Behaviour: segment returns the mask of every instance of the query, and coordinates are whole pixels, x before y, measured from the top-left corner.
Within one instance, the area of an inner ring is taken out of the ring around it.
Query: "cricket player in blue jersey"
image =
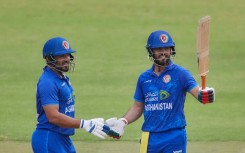
[[[144,113],[144,121],[142,127],[142,133],[140,151],[142,153],[186,153],[187,140],[186,131],[186,122],[184,112],[184,105],[187,93],[189,93],[199,101],[204,104],[214,102],[215,93],[213,88],[208,88],[202,90],[191,74],[188,70],[174,63],[174,58],[176,54],[175,48],[175,44],[168,32],[159,30],[151,33],[148,39],[146,47],[149,57],[153,62],[152,67],[141,74],[138,79],[134,96],[135,101],[133,105],[123,117],[118,119],[116,117],[108,119],[106,122],[110,127],[116,131],[122,136],[124,132],[124,128],[129,124],[135,121]]]
[[[118,133],[113,133],[108,126],[104,125],[104,118],[97,118],[88,120],[82,119],[78,119],[74,118],[75,114],[75,110],[74,91],[68,77],[64,73],[69,71],[73,71],[75,66],[74,57],[72,53],[77,52],[72,49],[69,43],[65,38],[60,37],[56,37],[49,40],[44,44],[43,51],[43,57],[46,61],[46,65],[43,69],[43,72],[37,84],[36,99],[37,122],[36,129],[33,133],[32,138],[32,146],[33,152],[38,153],[74,153],[76,152],[70,136],[74,135],[74,129],[77,128],[85,129],[88,132],[104,140],[108,133],[113,135]]]

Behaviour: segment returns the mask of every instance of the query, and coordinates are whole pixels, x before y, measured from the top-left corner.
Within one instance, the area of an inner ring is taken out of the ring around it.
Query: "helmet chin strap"
[[[56,63],[59,61],[57,60],[52,56],[51,55],[46,58],[46,63],[49,68],[50,66],[50,68],[55,70],[63,75],[63,73],[68,72],[66,71],[61,70],[61,67],[63,66],[58,66]],[[71,54],[71,59],[69,63],[69,69],[68,67],[69,72],[73,72],[75,69],[75,64],[74,59],[75,59]]]
[[[174,64],[175,56],[175,52],[173,55],[172,53],[172,49],[171,52],[170,57],[165,59],[170,59],[168,63],[166,64],[168,65],[162,65],[156,62],[158,59],[155,59],[153,56],[154,53],[153,52],[149,47],[148,52],[148,59],[149,59],[154,62],[154,64],[160,67],[166,68],[164,67],[171,66],[169,64],[171,59],[172,62],[171,65]],[[164,54],[161,54],[161,56],[164,56]],[[159,70],[160,72],[160,69]]]

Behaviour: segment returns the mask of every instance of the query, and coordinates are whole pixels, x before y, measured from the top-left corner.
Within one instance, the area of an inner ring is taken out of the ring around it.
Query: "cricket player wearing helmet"
[[[68,77],[64,73],[69,71],[73,71],[75,65],[74,58],[75,57],[71,54],[77,52],[72,49],[69,43],[65,38],[60,37],[56,37],[49,40],[44,44],[43,51],[43,57],[46,61],[46,65],[43,69],[43,72],[38,81],[37,86],[36,96],[36,100],[37,122],[36,129],[33,133],[32,138],[32,146],[33,152],[38,153],[47,153],[51,152],[56,153],[74,153],[76,152],[70,136],[75,134],[74,128],[80,128],[84,129],[88,132],[91,133],[100,138],[104,140],[107,134],[117,134],[110,130],[110,128],[104,124],[104,118],[98,118],[87,120],[74,118],[75,114],[75,110],[74,91]]]
[[[151,33],[148,39],[146,47],[149,57],[153,62],[152,67],[141,74],[138,79],[134,96],[135,101],[133,105],[123,117],[118,119],[116,117],[108,119],[106,122],[110,127],[116,131],[122,136],[124,132],[124,128],[129,124],[135,121],[143,114],[144,116],[144,121],[142,127],[141,147],[140,150],[141,153],[186,153],[187,138],[185,129],[186,123],[184,112],[184,105],[187,92],[194,96],[198,100],[202,103],[210,103],[214,102],[214,89],[212,88],[201,89],[191,74],[188,70],[174,63],[173,60],[176,54],[174,41],[168,32],[159,30]]]

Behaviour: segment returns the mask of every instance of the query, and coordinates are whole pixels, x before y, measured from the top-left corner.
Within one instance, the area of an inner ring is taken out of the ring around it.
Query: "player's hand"
[[[115,117],[111,118],[106,120],[106,125],[110,126],[110,128],[114,131],[120,135],[108,135],[116,139],[120,139],[121,137],[124,133],[124,128],[127,126],[128,122],[125,118],[122,118],[118,119]]]
[[[198,97],[199,102],[204,103],[202,104],[211,103],[215,101],[215,92],[214,88],[205,87],[207,88],[203,89],[200,88],[199,90]]]
[[[98,137],[102,139],[106,139],[105,138],[110,131],[110,127],[104,124],[104,119],[102,118],[94,118],[96,119],[87,120],[83,120],[82,118],[80,127],[84,129],[88,132],[93,134]]]

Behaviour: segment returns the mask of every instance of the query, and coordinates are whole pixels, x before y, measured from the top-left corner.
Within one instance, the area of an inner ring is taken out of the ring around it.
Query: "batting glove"
[[[124,118],[117,119],[116,117],[112,117],[114,118],[107,119],[106,122],[107,125],[111,127],[110,128],[114,131],[120,135],[108,135],[116,139],[120,139],[123,134],[124,134],[124,130],[128,123],[128,121]]]
[[[102,139],[106,139],[105,138],[110,131],[110,127],[104,124],[104,119],[102,118],[96,118],[94,119],[88,120],[84,120],[82,119],[80,124],[80,128],[82,128],[86,130],[87,132],[91,133],[96,136]]]
[[[215,101],[215,92],[214,88],[205,87],[207,88],[203,89],[199,88],[198,99],[198,101],[204,104],[209,103],[211,103]]]

